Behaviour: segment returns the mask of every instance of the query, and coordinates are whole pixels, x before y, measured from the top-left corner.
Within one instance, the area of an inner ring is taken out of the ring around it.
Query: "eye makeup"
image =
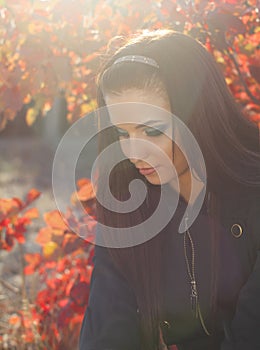
[[[145,132],[147,136],[151,136],[151,137],[163,135],[162,134],[167,130],[168,126],[167,124],[163,124],[161,125],[156,126],[156,128],[154,127],[149,127],[145,129]]]
[[[159,136],[163,134],[167,129],[170,126],[167,124],[161,124],[154,127],[147,127],[143,126],[144,129],[142,130],[145,132],[146,136],[153,137]],[[128,137],[129,135],[127,131],[123,129],[119,128],[115,126],[115,129],[118,135],[118,137]]]

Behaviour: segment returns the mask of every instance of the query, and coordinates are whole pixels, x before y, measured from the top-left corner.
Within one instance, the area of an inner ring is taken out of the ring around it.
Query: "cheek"
[[[171,140],[168,146],[168,154],[171,160],[173,161],[173,148],[174,146]]]
[[[164,153],[169,157],[172,162],[173,160],[173,145],[171,140],[167,140],[162,146],[163,147],[161,147]]]
[[[187,160],[185,155],[177,145],[174,145],[174,162],[176,165],[185,166],[188,164],[187,161]]]
[[[136,158],[142,160],[148,160],[157,159],[161,159],[162,163],[168,162],[173,160],[173,156],[172,141],[167,138],[155,139],[148,138],[150,140],[143,138],[131,139],[120,139],[119,141],[121,149],[124,155],[128,158]]]

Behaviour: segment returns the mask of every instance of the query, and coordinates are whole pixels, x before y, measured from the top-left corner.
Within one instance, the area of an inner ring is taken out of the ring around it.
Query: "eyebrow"
[[[161,123],[165,123],[164,121],[160,120],[150,120],[146,121],[146,122],[142,124],[138,124],[136,127],[136,129],[138,129],[154,124],[159,122]],[[119,128],[117,129],[122,129],[120,128]]]

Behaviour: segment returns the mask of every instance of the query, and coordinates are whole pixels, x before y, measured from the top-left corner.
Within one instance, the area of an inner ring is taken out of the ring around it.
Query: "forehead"
[[[169,121],[170,117],[170,104],[167,98],[155,93],[147,91],[139,90],[135,90],[126,90],[118,95],[113,94],[109,94],[105,96],[105,101],[107,105],[108,110],[111,122],[114,124],[119,124],[132,123],[139,124],[144,122],[148,120],[154,120]]]

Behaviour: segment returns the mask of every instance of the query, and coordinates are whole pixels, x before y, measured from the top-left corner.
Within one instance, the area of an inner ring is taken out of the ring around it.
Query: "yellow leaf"
[[[33,108],[29,108],[27,111],[26,116],[26,122],[28,126],[31,126],[35,121],[38,114],[38,111],[37,110]]]
[[[55,251],[58,247],[58,244],[54,242],[51,241],[47,243],[43,248],[43,253],[44,257],[48,258],[49,257],[53,255]]]
[[[244,48],[246,51],[253,52],[255,49],[254,45],[250,44],[252,43],[247,43],[249,44],[246,44]]]
[[[232,79],[228,77],[225,77],[226,84],[229,85],[232,83]]]
[[[84,115],[92,111],[93,111],[93,110],[92,106],[88,103],[83,103],[82,105],[81,103],[80,110],[80,114],[83,115]]]
[[[223,57],[224,56],[218,56],[216,59],[217,62],[223,64],[225,63],[225,61]]]

